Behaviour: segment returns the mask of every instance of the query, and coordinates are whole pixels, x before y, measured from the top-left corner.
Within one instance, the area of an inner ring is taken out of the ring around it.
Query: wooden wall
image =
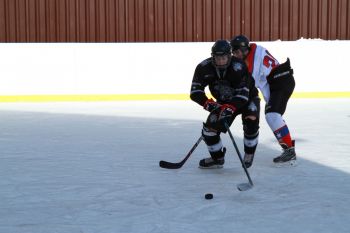
[[[214,41],[220,38],[228,39],[237,34],[246,34],[252,41],[289,40],[295,40],[301,38],[341,39],[350,40],[350,0],[0,0],[0,42],[177,42]]]

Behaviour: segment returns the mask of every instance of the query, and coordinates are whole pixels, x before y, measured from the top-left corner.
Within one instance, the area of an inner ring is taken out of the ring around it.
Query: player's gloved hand
[[[220,104],[216,102],[212,99],[208,99],[205,103],[203,107],[204,107],[204,109],[210,112],[215,111],[213,110],[219,109],[221,108],[221,104]]]
[[[218,120],[220,121],[225,120],[233,116],[235,109],[236,108],[232,105],[228,104],[225,104],[221,106],[219,115]]]

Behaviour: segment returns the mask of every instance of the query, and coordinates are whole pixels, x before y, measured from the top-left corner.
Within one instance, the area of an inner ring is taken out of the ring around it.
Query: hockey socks
[[[285,148],[289,148],[293,146],[292,140],[287,125],[285,125],[279,129],[275,131],[274,132],[275,136],[279,142],[282,147]]]
[[[266,114],[266,120],[274,134],[280,145],[284,148],[294,147],[293,146],[293,144],[288,127],[285,123],[280,113],[271,112]]]

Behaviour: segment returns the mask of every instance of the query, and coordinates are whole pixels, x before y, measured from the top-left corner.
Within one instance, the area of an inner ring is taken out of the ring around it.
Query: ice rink
[[[267,125],[263,114],[261,118],[260,139],[254,163],[249,171],[255,186],[250,191],[240,192],[235,185],[248,181],[227,133],[221,136],[228,150],[225,166],[222,170],[202,170],[197,167],[200,159],[208,155],[205,144],[201,143],[184,166],[177,170],[166,170],[157,166],[160,160],[179,162],[200,136],[202,122],[208,114],[192,101],[148,101],[61,103],[0,103],[0,233],[7,233],[210,233],[214,232],[267,233],[296,233],[347,233],[350,227],[350,99],[291,99],[285,117],[292,135],[296,140],[298,167],[275,168],[271,160],[281,152],[273,135]],[[241,121],[238,117],[231,128],[239,148],[243,151],[243,134]],[[215,197],[211,200],[204,199],[204,193],[213,193]]]

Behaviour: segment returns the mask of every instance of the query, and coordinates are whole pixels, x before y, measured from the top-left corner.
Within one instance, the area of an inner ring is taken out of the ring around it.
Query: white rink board
[[[182,94],[189,92],[191,82],[194,70],[197,64],[210,55],[210,50],[213,43],[68,43],[1,43],[0,48],[0,64],[2,64],[0,71],[0,95],[23,95],[72,94],[76,95],[83,94]],[[261,42],[257,44],[264,45],[281,63],[289,56],[295,73],[296,83],[295,92],[324,92],[349,91],[348,70],[349,63],[347,57],[350,52],[350,41],[330,41],[301,39],[293,42]]]

